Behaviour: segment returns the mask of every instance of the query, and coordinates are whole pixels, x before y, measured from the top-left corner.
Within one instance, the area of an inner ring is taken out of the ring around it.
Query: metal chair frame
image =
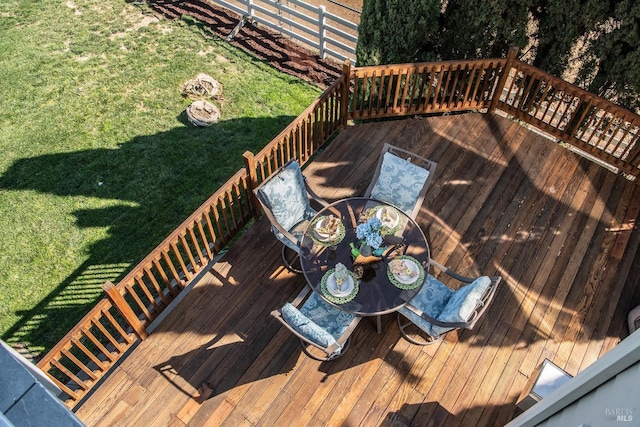
[[[337,343],[327,347],[323,347],[305,337],[293,329],[284,319],[280,310],[274,310],[270,314],[284,325],[293,334],[299,338],[303,352],[309,357],[315,360],[322,361],[327,361],[334,360],[342,356],[349,349],[351,335],[362,318],[356,315],[344,333],[337,339]],[[301,292],[291,302],[296,308],[300,307],[312,291],[309,285],[305,285]],[[324,356],[318,356],[312,352],[313,347],[323,351]],[[339,352],[339,346],[343,346]]]
[[[502,280],[500,276],[489,277],[491,283],[479,303],[471,317],[467,322],[442,322],[430,316],[409,302],[405,307],[421,317],[430,323],[437,326],[455,328],[451,330],[460,329],[472,329],[483,314],[487,309],[494,297],[497,289]],[[441,340],[449,331],[437,337],[433,337],[429,335],[420,327],[398,313],[397,318],[398,325],[401,333],[405,339],[414,344],[422,346],[432,344]],[[472,283],[477,278],[472,278],[460,275],[434,260],[430,258],[430,265],[458,281],[464,284]],[[426,335],[426,339],[420,336],[421,340],[411,337],[405,330],[414,324],[422,334]],[[403,318],[407,322],[402,322]]]
[[[263,200],[260,190],[264,185],[276,177],[281,171],[285,169],[293,162],[297,162],[297,159],[292,159],[276,170],[272,175],[253,190],[255,196],[259,202],[263,211],[274,228],[275,228],[290,241],[298,247],[298,240],[291,232],[280,225],[273,214],[267,201]],[[302,270],[294,266],[295,261],[299,259],[300,252],[295,250],[295,254],[290,259],[287,255],[287,251],[294,251],[283,243],[281,254],[284,264],[290,271],[301,274]],[[311,201],[315,201],[323,207],[330,205],[312,190],[307,181],[306,177],[302,173],[302,178],[306,189],[307,195]]]
[[[384,154],[388,152],[398,157],[408,161],[429,171],[429,175],[421,190],[417,201],[412,211],[407,213],[412,219],[416,218],[425,199],[426,193],[435,173],[437,167],[437,163],[420,156],[410,151],[385,143],[380,154],[376,168],[373,176],[368,187],[364,193],[364,197],[370,197],[372,192],[379,177],[383,160]]]

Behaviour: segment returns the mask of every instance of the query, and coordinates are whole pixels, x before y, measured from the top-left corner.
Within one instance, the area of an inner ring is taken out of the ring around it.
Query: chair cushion
[[[482,298],[485,294],[491,283],[490,277],[483,276],[478,278],[471,283],[462,287],[453,293],[445,306],[437,318],[439,320],[443,322],[466,322],[470,320],[473,314],[480,305]],[[434,328],[442,328],[440,327],[434,326]]]
[[[335,340],[339,339],[345,332],[355,317],[355,315],[345,312],[329,304],[323,300],[314,292],[309,297],[300,309],[300,311],[315,323],[333,336]]]
[[[419,292],[409,303],[431,317],[437,319],[454,292],[449,288],[430,274],[428,274],[422,287]],[[398,312],[406,317],[429,335],[435,338],[439,337],[443,333],[454,328],[450,328],[444,331],[442,327],[435,326],[406,307],[402,307]]]
[[[310,341],[314,342],[321,347],[326,348],[333,344],[336,344],[336,340],[333,335],[318,325],[301,312],[294,306],[287,302],[281,309],[282,318],[290,325],[292,329]]]
[[[414,208],[418,200],[421,191],[429,175],[429,171],[421,167],[399,157],[389,152],[383,153],[383,159],[378,178],[371,192],[371,196],[376,199],[394,204],[396,206],[406,213],[410,215]]]
[[[300,167],[297,162],[291,162],[287,167],[281,170],[278,174],[262,185],[259,190],[260,195],[263,200],[271,210],[276,220],[282,227],[288,231],[303,220],[307,219],[315,213],[310,206],[309,200]]]

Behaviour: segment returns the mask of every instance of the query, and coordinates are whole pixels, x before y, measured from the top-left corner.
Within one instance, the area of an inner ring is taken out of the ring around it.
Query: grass
[[[0,337],[10,343],[24,345],[33,353],[47,352],[103,295],[101,285],[108,280],[117,282],[242,165],[241,153],[247,150],[258,151],[320,94],[320,90],[274,69],[185,21],[157,20],[145,6],[114,0],[69,0],[65,2],[25,0],[4,0],[0,5],[0,69],[2,93],[0,100],[0,259]],[[188,123],[184,112],[190,101],[179,96],[182,84],[202,71],[223,83],[222,121],[208,128],[196,128]]]

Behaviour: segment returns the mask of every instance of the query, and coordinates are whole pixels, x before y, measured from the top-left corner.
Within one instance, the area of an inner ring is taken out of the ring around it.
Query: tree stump
[[[196,100],[208,98],[220,99],[222,95],[222,84],[205,73],[199,73],[192,79],[185,83],[181,92],[182,96],[185,97]]]
[[[213,104],[204,100],[197,100],[187,107],[186,111],[189,122],[197,126],[204,127],[210,126],[212,124],[217,122],[220,118],[220,110]]]

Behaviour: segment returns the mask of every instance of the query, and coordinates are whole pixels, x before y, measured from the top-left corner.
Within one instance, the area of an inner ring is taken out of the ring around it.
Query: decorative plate
[[[333,246],[338,244],[345,238],[345,227],[341,220],[335,217],[329,216],[320,216],[314,220],[311,225],[312,229],[311,236],[315,242],[324,246]],[[331,217],[338,221],[334,230],[327,230],[326,226]]]
[[[332,296],[339,297],[343,297],[347,296],[351,294],[355,286],[355,280],[351,275],[347,276],[347,280],[339,286],[336,279],[336,275],[335,271],[326,279],[326,286],[327,290]]]
[[[350,272],[351,279],[348,286],[352,287],[350,293],[343,296],[342,293],[335,295],[330,291],[330,287],[335,291],[335,279],[333,276],[335,272],[335,268],[327,271],[324,275],[321,281],[321,289],[325,298],[334,303],[339,304],[348,302],[354,299],[359,290],[359,280]]]
[[[394,259],[389,262],[387,272],[389,279],[396,287],[407,290],[414,289],[422,284],[425,278],[425,272],[423,267],[415,258],[405,255],[394,258]]]
[[[374,216],[378,218],[382,222],[381,235],[389,235],[394,234],[401,229],[403,223],[401,214],[396,208],[385,205],[380,205],[370,209],[367,216],[370,218]]]

